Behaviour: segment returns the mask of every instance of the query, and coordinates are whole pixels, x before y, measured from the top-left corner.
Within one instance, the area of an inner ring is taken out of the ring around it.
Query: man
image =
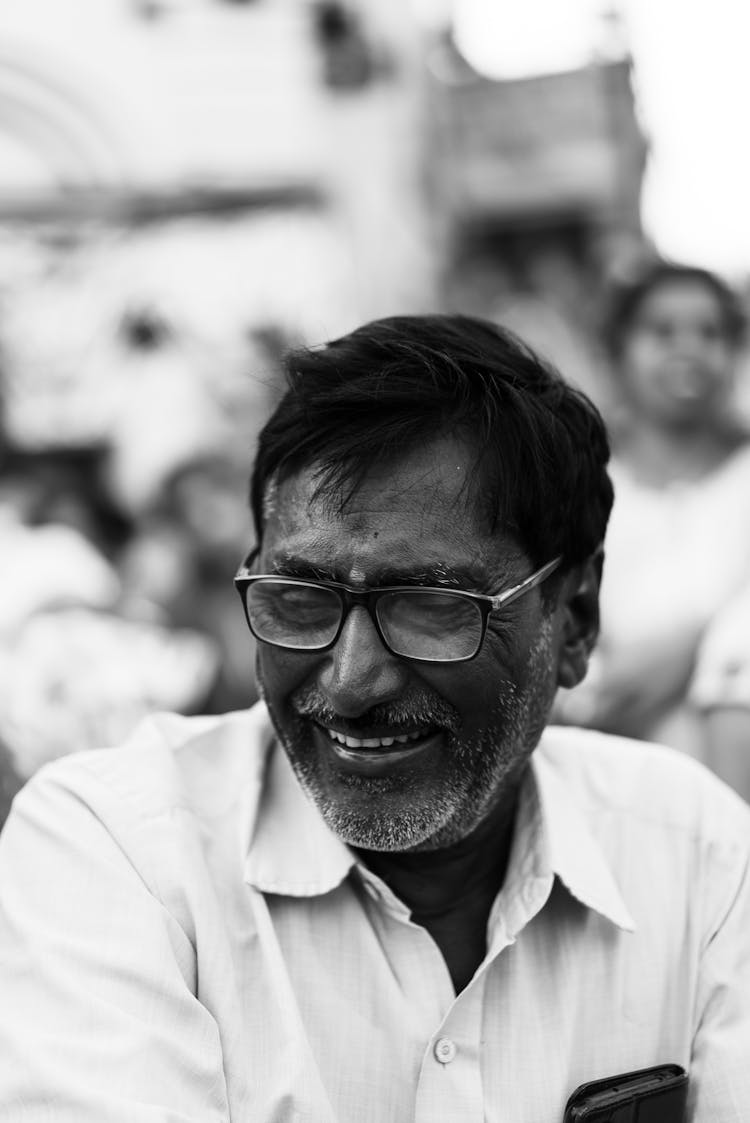
[[[737,1123],[750,1117],[750,891],[747,880],[750,814],[742,802],[697,765],[673,752],[580,730],[544,729],[555,691],[580,682],[596,635],[601,546],[611,502],[606,434],[595,408],[507,332],[464,317],[403,317],[372,323],[327,346],[288,357],[289,391],[262,433],[251,487],[258,544],[236,578],[248,622],[258,641],[257,672],[264,701],[248,712],[213,719],[158,716],[121,749],[80,754],[46,768],[18,797],[0,845],[0,1120],[244,1123],[434,1123],[476,1120],[558,1123],[577,1084],[665,1062],[690,1069],[690,1123]]]

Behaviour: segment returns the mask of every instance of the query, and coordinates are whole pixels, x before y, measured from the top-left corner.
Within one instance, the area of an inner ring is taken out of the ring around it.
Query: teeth
[[[346,735],[335,730],[328,728],[326,733],[336,742],[349,748],[358,749],[389,747],[395,742],[402,744],[417,740],[425,736],[425,731],[400,735],[361,739]]]

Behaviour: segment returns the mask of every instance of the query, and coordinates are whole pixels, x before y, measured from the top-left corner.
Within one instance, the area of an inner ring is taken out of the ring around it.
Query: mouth
[[[674,380],[670,387],[671,394],[676,400],[685,401],[691,401],[701,398],[705,395],[707,389],[703,381],[694,379],[684,378],[680,380]]]
[[[331,727],[313,722],[318,739],[337,761],[355,770],[372,775],[382,773],[401,763],[413,761],[421,755],[437,748],[444,731],[434,726],[426,726],[400,732],[372,732],[368,735],[357,737]]]
[[[692,401],[703,397],[711,391],[713,379],[699,366],[682,364],[675,366],[670,370],[666,385],[671,396],[677,400],[686,401]]]

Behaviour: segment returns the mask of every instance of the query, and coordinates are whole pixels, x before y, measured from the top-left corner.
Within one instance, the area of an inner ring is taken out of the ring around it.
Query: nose
[[[358,717],[378,704],[396,700],[403,692],[409,678],[409,670],[405,662],[392,654],[384,647],[373,622],[364,606],[358,605],[350,610],[336,644],[327,654],[318,672],[318,686],[336,712],[345,717]]]

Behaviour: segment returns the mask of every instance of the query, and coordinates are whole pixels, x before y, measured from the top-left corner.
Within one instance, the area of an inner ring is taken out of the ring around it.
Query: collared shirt
[[[46,767],[21,793],[0,840],[0,1117],[2,1123],[529,1123],[561,1123],[567,1095],[582,1082],[671,1061],[691,1070],[690,1123],[745,1123],[750,1117],[750,809],[697,764],[671,751],[574,729],[547,729],[522,790],[507,877],[489,916],[486,959],[458,997],[438,948],[400,900],[330,831],[298,786],[261,704],[247,713],[198,720],[164,716],[149,721],[123,749],[81,753]]]

